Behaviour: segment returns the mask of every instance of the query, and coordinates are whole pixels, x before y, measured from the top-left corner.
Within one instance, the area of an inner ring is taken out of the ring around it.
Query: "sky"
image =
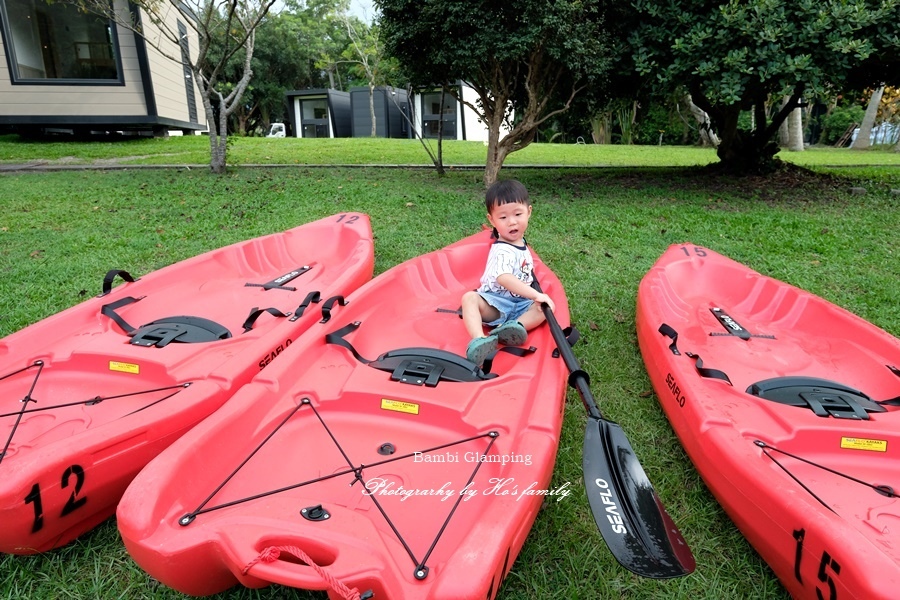
[[[372,0],[351,0],[350,13],[370,23],[374,17],[375,11]]]
[[[375,8],[372,0],[350,0],[350,14],[354,15],[363,20],[371,24],[375,14]],[[284,4],[277,0],[273,6],[273,12],[279,12],[284,9]]]

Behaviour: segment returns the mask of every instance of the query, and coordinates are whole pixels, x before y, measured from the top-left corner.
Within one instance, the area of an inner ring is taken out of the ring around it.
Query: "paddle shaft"
[[[578,391],[590,417],[598,420],[603,418],[598,406],[589,387],[589,376],[581,367],[566,337],[553,312],[548,305],[543,304],[542,309],[550,327],[551,332],[558,349],[570,374],[568,381],[570,385]]]

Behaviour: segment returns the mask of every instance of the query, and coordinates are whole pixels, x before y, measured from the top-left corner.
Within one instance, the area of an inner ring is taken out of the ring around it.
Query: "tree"
[[[108,17],[118,25],[135,31],[163,56],[190,69],[200,92],[209,129],[210,151],[210,167],[213,173],[225,173],[228,135],[228,117],[239,107],[252,75],[251,65],[257,29],[276,0],[132,0],[131,5],[136,14],[124,14],[115,10],[110,0],[77,0],[79,4],[92,12]],[[191,34],[197,37],[199,50],[196,56],[172,50],[181,48]],[[240,61],[239,78],[234,82],[225,79],[229,64],[234,58]],[[185,24],[188,30],[179,31],[175,15]],[[144,28],[143,18],[153,24],[154,28]],[[218,43],[219,53],[211,53],[214,43]]]
[[[598,93],[605,89],[604,79],[611,66],[611,54],[604,30],[604,3],[599,0],[509,0],[505,2],[486,0],[375,0],[381,12],[380,23],[383,39],[388,53],[396,58],[414,86],[425,88],[462,80],[476,91],[478,102],[470,103],[461,98],[456,85],[450,88],[453,94],[473,110],[488,129],[488,144],[484,180],[485,186],[493,183],[507,155],[525,147],[533,141],[540,125],[570,107],[577,96],[589,89]],[[500,130],[505,123],[510,130],[501,139]]]
[[[304,2],[289,0],[282,11],[269,14],[257,29],[252,65],[253,78],[244,95],[244,99],[232,115],[230,130],[240,133],[253,129],[267,131],[272,120],[284,120],[285,91],[298,89],[332,87],[334,72],[329,73],[319,67],[319,62],[329,60],[337,66],[341,52],[349,42],[341,20],[345,6],[343,0],[308,0]],[[228,66],[227,81],[237,81],[243,66],[240,60],[232,59]]]
[[[723,169],[763,172],[772,168],[778,147],[773,138],[789,114],[812,98],[827,96],[828,89],[843,89],[851,77],[873,78],[898,75],[880,75],[873,67],[900,54],[900,0],[729,0],[721,3],[696,0],[631,0],[635,11],[635,27],[629,39],[637,72],[655,78],[664,90],[683,83],[688,89],[695,104],[708,113],[721,139],[717,152]],[[749,131],[738,127],[742,111],[752,111],[754,126]],[[788,95],[788,101],[770,115],[766,111],[772,99]]]
[[[312,80],[312,64],[309,47],[305,42],[302,19],[287,12],[269,15],[256,31],[256,42],[251,65],[253,76],[252,82],[245,92],[243,100],[234,112],[230,130],[243,135],[255,129],[266,131],[273,119],[281,122],[284,112],[285,90],[306,87]],[[238,80],[243,64],[238,60],[232,60],[228,69],[228,80]]]
[[[344,23],[345,16],[349,8],[349,0],[288,0],[288,5],[294,13],[301,15],[304,22],[305,41],[314,59],[312,64],[318,72],[315,77],[322,80],[311,87],[347,90],[349,86],[355,84],[354,75],[350,73],[342,55],[350,43]],[[301,11],[301,4],[305,4],[306,8]]]
[[[379,38],[378,25],[369,26],[357,18],[344,13],[342,20],[350,41],[342,56],[345,61],[355,66],[367,83],[369,91],[369,107],[371,127],[371,137],[376,137],[377,129],[374,98],[374,91],[376,86],[385,84],[390,73],[395,70],[395,66],[391,64],[392,61],[385,56],[384,47]]]

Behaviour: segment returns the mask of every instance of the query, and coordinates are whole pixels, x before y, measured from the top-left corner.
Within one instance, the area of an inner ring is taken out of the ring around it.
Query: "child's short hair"
[[[528,192],[524,185],[515,179],[496,181],[487,191],[485,197],[485,206],[489,214],[493,208],[504,204],[515,203],[521,203],[530,207],[531,203]]]

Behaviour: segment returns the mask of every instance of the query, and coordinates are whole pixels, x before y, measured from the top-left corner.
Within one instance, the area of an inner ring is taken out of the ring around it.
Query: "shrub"
[[[819,142],[824,144],[831,145],[835,144],[846,132],[851,126],[858,125],[862,120],[865,112],[863,108],[857,105],[843,105],[835,108],[823,120],[823,131],[821,136]]]
[[[662,133],[662,145],[675,145],[682,144],[685,136],[685,124],[674,110],[663,104],[653,103],[646,109],[639,112],[638,119],[634,129],[634,140],[636,144],[655,145],[660,144],[660,136]],[[693,139],[689,139],[689,143],[696,142],[696,132],[694,132]]]

